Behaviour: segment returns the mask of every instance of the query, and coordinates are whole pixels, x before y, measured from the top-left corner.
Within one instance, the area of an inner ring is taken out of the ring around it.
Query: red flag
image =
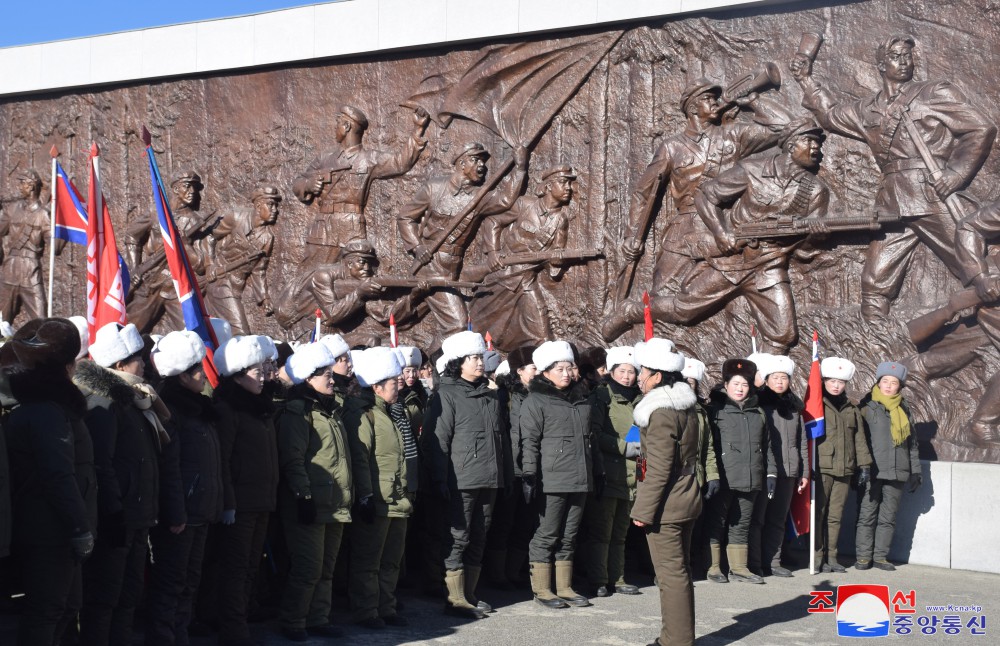
[[[389,321],[390,339],[390,346],[394,348],[398,346],[398,336],[397,329],[393,313],[390,313]]]
[[[88,206],[89,214],[86,227],[87,247],[87,317],[90,342],[94,343],[96,331],[108,323],[127,324],[127,318],[124,300],[124,288],[115,236],[110,216],[99,180],[99,150],[96,143],[92,143],[88,162],[89,174]]]
[[[815,448],[815,440],[825,434],[825,428],[823,394],[823,389],[818,348],[818,333],[814,330],[813,337],[813,350],[811,367],[805,399],[805,409],[803,413],[803,417],[809,448],[810,462],[814,480],[816,479]],[[813,494],[812,490],[794,493],[790,509],[792,523],[796,536],[810,531],[811,524],[810,515]]]
[[[654,329],[650,303],[650,298],[647,291],[644,291],[643,296],[644,332],[644,341],[649,341],[654,335]]]
[[[493,351],[492,336],[488,330],[484,338],[486,345],[488,351]]]

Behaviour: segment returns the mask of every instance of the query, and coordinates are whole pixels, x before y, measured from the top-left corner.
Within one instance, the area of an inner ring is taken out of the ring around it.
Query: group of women
[[[697,395],[707,368],[663,338],[582,356],[565,340],[516,349],[490,379],[498,359],[477,332],[461,332],[442,340],[437,379],[418,378],[426,358],[414,348],[351,350],[337,334],[293,349],[257,335],[224,338],[213,355],[219,383],[209,387],[205,345],[193,331],[143,339],[132,325],[101,327],[88,349],[86,322],[40,318],[26,324],[0,348],[0,371],[9,389],[3,426],[12,492],[12,546],[25,594],[18,639],[20,644],[129,643],[148,558],[146,642],[186,645],[203,570],[212,572],[221,644],[252,644],[248,614],[269,524],[279,518],[288,560],[279,620],[281,633],[292,642],[341,635],[330,622],[334,569],[342,541],[351,545],[348,585],[352,619],[370,629],[407,624],[394,597],[409,534],[428,538],[413,555],[446,590],[445,612],[478,619],[494,611],[476,592],[484,565],[493,584],[516,583],[526,564],[535,601],[549,609],[589,606],[591,597],[640,593],[624,579],[625,539],[631,525],[643,531],[657,577],[663,621],[658,644],[688,644],[694,641],[693,571],[706,567],[709,581],[763,583],[763,576],[792,576],[781,560],[784,522],[793,493],[816,481],[822,570],[843,571],[835,550],[847,488],[856,477],[860,500],[856,567],[892,569],[887,557],[902,490],[920,485],[920,468],[909,410],[901,394],[907,368],[891,361],[878,366],[875,385],[856,407],[844,393],[855,366],[841,357],[822,361],[827,434],[818,441],[818,472],[811,474],[801,418],[802,401],[790,391],[795,366],[786,356],[726,360],[721,382],[704,402]],[[598,364],[602,377],[579,374],[587,364]]]

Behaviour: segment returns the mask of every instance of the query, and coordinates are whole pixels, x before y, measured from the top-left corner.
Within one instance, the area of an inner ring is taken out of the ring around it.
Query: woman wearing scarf
[[[93,557],[86,562],[83,571],[84,602],[80,620],[81,643],[95,645],[131,643],[134,612],[143,587],[150,529],[157,523],[160,482],[160,451],[170,440],[163,423],[169,419],[169,411],[144,378],[143,341],[135,326],[111,323],[98,330],[89,351],[93,361],[80,361],[77,366],[75,382],[88,400],[86,423],[93,439],[98,481],[98,535]]]
[[[900,393],[907,376],[907,368],[899,362],[886,361],[880,364],[876,372],[876,383],[859,405],[865,421],[865,429],[873,460],[870,483],[859,488],[859,507],[856,539],[857,553],[856,569],[863,570],[875,567],[889,572],[896,569],[887,559],[895,527],[895,521],[904,486],[912,493],[921,485],[921,470],[916,439],[913,435],[912,418],[906,401]]]
[[[591,394],[593,432],[602,454],[607,480],[603,497],[589,495],[585,509],[580,550],[590,587],[598,597],[605,597],[614,592],[627,595],[639,594],[638,587],[624,582],[625,543],[629,525],[629,516],[636,493],[636,460],[639,450],[639,440],[626,441],[633,424],[633,409],[641,395],[636,383],[636,369],[633,363],[633,348],[629,346],[608,348],[605,358],[606,373],[601,383]]]
[[[643,476],[631,515],[634,524],[645,531],[660,593],[661,631],[654,644],[662,646],[685,646],[695,644],[694,594],[689,559],[692,529],[702,507],[697,475],[699,425],[695,394],[682,375],[685,359],[668,340],[653,338],[636,346],[635,356],[641,367],[637,382],[644,396],[634,409],[634,422],[640,428],[641,454],[646,466],[639,472]]]

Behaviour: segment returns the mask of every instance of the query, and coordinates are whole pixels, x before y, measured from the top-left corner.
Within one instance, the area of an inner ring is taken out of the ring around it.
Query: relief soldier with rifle
[[[547,263],[549,278],[556,279],[561,277],[569,260],[563,256],[567,240],[570,217],[567,211],[573,195],[573,183],[577,176],[571,167],[564,165],[546,170],[541,176],[535,196],[521,196],[509,211],[488,219],[486,225],[488,252],[484,275],[484,283],[470,306],[470,315],[485,329],[489,329],[498,347],[511,349],[528,344],[539,344],[554,337],[539,275]],[[480,273],[479,268],[467,267],[464,273],[468,278]]]
[[[601,333],[608,342],[618,337],[632,325],[642,321],[642,304],[637,300],[627,300],[636,264],[643,253],[647,236],[665,188],[669,189],[674,208],[661,239],[672,243],[660,245],[655,261],[652,296],[668,296],[677,292],[681,281],[705,256],[705,245],[711,245],[711,235],[698,216],[694,203],[695,192],[702,182],[717,176],[738,161],[777,144],[781,126],[792,117],[782,106],[759,96],[757,92],[780,81],[780,75],[772,63],[762,73],[748,82],[745,78],[723,90],[720,85],[703,78],[689,85],[680,97],[679,108],[688,121],[685,130],[668,138],[662,143],[633,191],[625,236],[624,253],[627,262],[619,279],[622,315],[605,323]],[[747,122],[724,118],[733,108],[753,111],[754,122]]]
[[[250,334],[243,297],[248,285],[251,290],[256,304],[262,308],[265,316],[273,315],[273,308],[267,285],[266,276],[274,244],[274,235],[271,230],[277,220],[281,195],[274,186],[263,185],[252,193],[252,209],[240,209],[232,211],[222,218],[212,230],[209,245],[212,261],[203,283],[206,304],[212,313],[230,322],[234,335]]]
[[[507,177],[495,188],[486,192],[482,191],[487,173],[486,163],[491,155],[481,143],[468,143],[453,157],[453,173],[429,179],[409,203],[401,208],[396,219],[404,246],[416,259],[414,273],[421,277],[456,281],[460,277],[465,251],[477,232],[482,218],[510,210],[525,184],[528,150],[523,145],[514,151],[515,161],[513,174]],[[442,337],[466,329],[467,313],[465,300],[455,290],[441,290],[429,295],[425,302],[435,323],[435,333]]]
[[[417,278],[400,278],[376,276],[375,271],[379,263],[374,247],[366,240],[354,240],[345,244],[338,263],[320,266],[304,272],[285,285],[276,302],[275,315],[280,325],[287,330],[319,308],[323,324],[328,330],[349,333],[363,324],[368,317],[381,326],[387,326],[391,314],[402,329],[426,315],[427,307],[423,302],[426,296],[432,289],[452,288],[476,286],[472,283],[457,283],[449,279]]]
[[[788,274],[788,259],[810,234],[826,233],[823,221],[829,204],[829,189],[816,174],[820,166],[823,132],[810,117],[787,123],[781,135],[782,154],[741,161],[715,179],[702,183],[695,195],[695,203],[702,221],[711,233],[715,250],[707,253],[705,261],[695,265],[673,297],[657,296],[651,304],[655,319],[675,324],[692,325],[719,311],[735,297],[744,297],[767,343],[763,351],[785,354],[798,340],[795,310]],[[764,234],[754,241],[738,240],[734,232],[740,225],[767,223],[780,231],[774,240]],[[793,219],[809,223],[798,239],[786,240],[780,221]]]
[[[167,263],[163,245],[158,232],[155,236],[152,231],[160,229],[155,215],[151,213],[128,224],[124,240],[132,281],[126,300],[130,322],[134,323],[141,333],[149,333],[165,314],[170,329],[183,329],[182,313]],[[186,171],[177,175],[171,183],[170,206],[178,230],[187,243],[188,258],[194,271],[199,274],[204,274],[209,253],[207,238],[219,219],[214,211],[204,215],[200,213],[202,183],[200,175],[193,171]]]
[[[788,66],[804,92],[803,104],[827,131],[867,143],[883,175],[875,202],[876,216],[900,217],[904,225],[870,241],[861,280],[862,314],[869,321],[889,315],[890,301],[897,296],[917,245],[923,242],[964,285],[978,285],[988,278],[960,257],[955,246],[956,224],[965,214],[955,192],[968,186],[987,159],[998,131],[987,115],[967,99],[960,89],[948,81],[914,81],[914,39],[905,35],[892,35],[879,45],[874,58],[882,79],[882,89],[874,95],[853,101],[839,101],[812,76],[812,63],[821,40],[816,36],[814,48],[801,48]]]

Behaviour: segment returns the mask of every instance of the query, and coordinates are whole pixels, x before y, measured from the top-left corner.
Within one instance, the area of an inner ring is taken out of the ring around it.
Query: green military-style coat
[[[369,495],[373,496],[375,512],[379,517],[404,518],[411,516],[413,509],[412,495],[408,493],[408,484],[403,435],[393,422],[389,414],[386,402],[370,389],[366,389],[358,396],[347,399],[344,414],[344,423],[350,440],[353,462],[353,480],[357,499],[362,500]]]

